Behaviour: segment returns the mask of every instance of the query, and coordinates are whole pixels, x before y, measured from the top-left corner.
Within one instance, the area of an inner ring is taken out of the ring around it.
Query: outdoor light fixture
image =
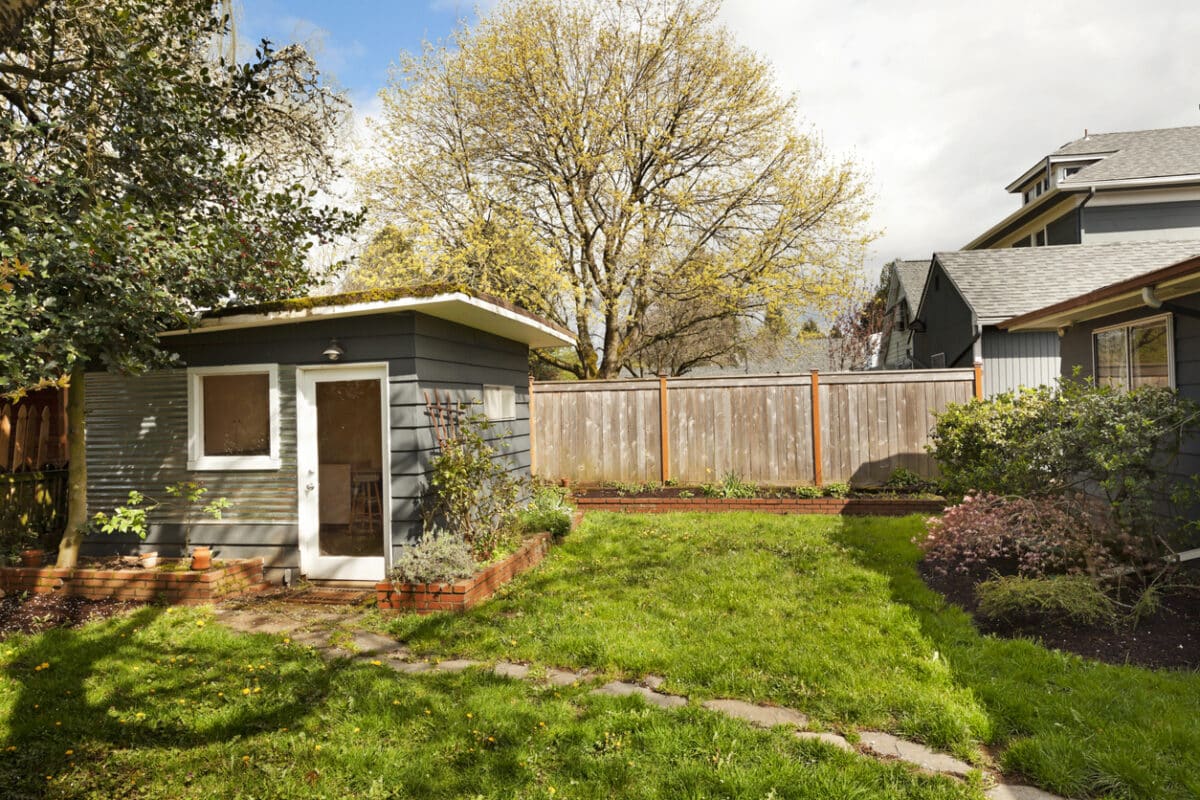
[[[338,340],[334,337],[330,342],[327,348],[323,351],[322,355],[332,362],[339,361],[344,354],[343,348],[339,345]]]

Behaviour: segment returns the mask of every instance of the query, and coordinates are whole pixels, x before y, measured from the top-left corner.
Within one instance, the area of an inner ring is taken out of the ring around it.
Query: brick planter
[[[925,514],[940,514],[947,504],[942,500],[899,498],[801,498],[795,497],[773,498],[712,498],[699,496],[690,498],[629,496],[623,497],[589,496],[585,494],[571,498],[581,511],[603,511],[637,513],[752,511],[781,514],[815,514],[869,516],[902,516],[916,513]]]
[[[492,565],[470,577],[451,583],[421,584],[396,584],[381,582],[376,584],[378,607],[392,612],[411,611],[421,614],[437,611],[464,611],[493,595],[500,587],[515,577],[540,563],[548,551],[552,534],[540,533],[526,539],[518,550],[503,560]]]
[[[263,559],[225,560],[224,566],[204,571],[164,571],[156,569],[89,569],[85,567],[70,569],[51,567],[32,568],[12,567],[0,568],[0,589],[7,593],[26,591],[37,594],[59,594],[96,600],[106,599],[149,602],[154,601],[178,605],[195,605],[214,602],[243,593],[263,584]]]

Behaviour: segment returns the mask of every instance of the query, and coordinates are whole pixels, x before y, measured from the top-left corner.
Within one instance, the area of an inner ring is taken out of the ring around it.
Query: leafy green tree
[[[354,229],[360,215],[317,205],[314,190],[337,173],[329,144],[343,112],[342,100],[322,84],[314,63],[300,47],[273,49],[264,41],[250,63],[233,64],[211,57],[212,43],[229,24],[212,0],[47,0],[25,17],[0,55],[0,391],[16,395],[32,386],[70,383],[70,511],[58,563],[74,564],[87,522],[84,417],[85,373],[90,370],[137,372],[172,363],[157,335],[165,329],[188,327],[200,309],[275,299],[304,292],[322,278],[305,267],[308,248]]]
[[[378,281],[390,283],[483,281],[490,291],[535,310],[576,332],[575,354],[542,353],[544,360],[579,377],[608,377],[660,363],[677,370],[736,352],[758,326],[771,306],[829,307],[851,283],[870,235],[865,229],[868,202],[864,182],[853,165],[828,159],[817,136],[799,124],[795,100],[779,93],[768,64],[742,47],[716,22],[717,4],[688,0],[508,0],[472,28],[459,31],[448,48],[429,46],[419,56],[403,57],[392,85],[385,91],[379,162],[363,176],[372,208],[405,231],[418,258],[396,260]]]

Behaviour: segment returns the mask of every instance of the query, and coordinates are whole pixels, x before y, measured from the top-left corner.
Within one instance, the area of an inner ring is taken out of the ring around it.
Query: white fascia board
[[[1179,184],[1182,185],[1200,183],[1200,174],[1145,177],[1113,180],[1087,181],[1060,181],[1059,187],[1063,189],[1086,190],[1094,187],[1095,189],[1118,188],[1157,187]]]
[[[327,319],[334,319],[406,311],[416,311],[474,328],[535,347],[560,347],[575,344],[573,339],[549,326],[504,307],[461,293],[447,293],[424,298],[406,298],[278,311],[251,313],[200,319],[193,328],[168,331],[159,334],[164,337],[220,331],[240,330]]]

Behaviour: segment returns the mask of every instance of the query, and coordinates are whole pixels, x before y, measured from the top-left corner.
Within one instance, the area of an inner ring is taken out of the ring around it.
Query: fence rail
[[[880,485],[900,466],[927,477],[936,476],[936,465],[925,451],[935,413],[980,395],[982,375],[977,368],[729,377],[635,379],[607,381],[535,382],[530,386],[534,470],[540,477],[586,483],[678,480],[682,483],[714,482],[731,473],[754,483],[784,485],[832,482]]]

